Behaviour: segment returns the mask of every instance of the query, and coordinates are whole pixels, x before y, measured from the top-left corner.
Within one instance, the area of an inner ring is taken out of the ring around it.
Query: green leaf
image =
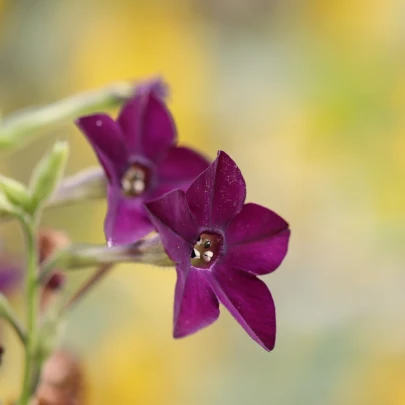
[[[32,212],[34,212],[41,206],[49,200],[59,183],[63,175],[69,152],[69,146],[67,142],[61,141],[63,142],[57,142],[49,153],[42,158],[35,168],[31,180],[30,188],[32,201]]]
[[[13,179],[0,175],[0,189],[12,205],[20,207],[25,211],[29,211],[31,206],[31,198],[27,189],[25,185]]]

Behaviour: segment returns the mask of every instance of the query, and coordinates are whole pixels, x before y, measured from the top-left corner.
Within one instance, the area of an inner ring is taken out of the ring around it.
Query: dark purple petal
[[[187,202],[185,194],[182,190],[175,190],[155,200],[150,201],[144,205],[149,213],[151,220],[161,237],[164,246],[170,258],[177,263],[190,263],[190,257],[192,248],[198,237],[198,231],[191,214]]]
[[[220,151],[216,160],[210,165],[208,169],[201,174],[190,187],[187,192],[187,198],[190,209],[200,227],[215,229],[222,229],[241,211],[246,195],[246,186],[242,175],[239,169],[233,160],[225,153]]]
[[[212,273],[211,281],[211,285],[220,302],[229,310],[232,315],[245,330],[251,338],[264,348],[269,351],[273,349],[275,344],[276,329],[275,306],[271,295],[265,283],[260,280],[255,276],[246,272],[217,265]]]
[[[245,205],[242,210],[231,222],[228,227],[226,232],[227,254],[225,259],[227,264],[234,268],[235,267],[257,274],[267,274],[279,267],[287,252],[290,233],[288,229],[288,225],[282,218],[272,211],[257,204],[250,203]]]
[[[76,123],[85,135],[95,151],[99,160],[103,167],[108,177],[113,180],[117,180],[121,176],[121,172],[127,164],[127,153],[124,146],[124,139],[121,130],[117,124],[112,118],[105,114],[96,114],[79,118]]]
[[[194,269],[189,265],[187,270],[177,267],[177,281],[175,293],[174,320],[174,329],[173,334],[175,338],[181,338],[196,332],[214,322],[219,317],[219,303],[210,286],[206,278],[211,274],[207,271]]]
[[[132,198],[123,196],[120,190],[114,187],[110,186],[108,192],[108,210],[104,227],[106,238],[109,245],[117,245],[133,243],[154,230],[154,228],[149,219],[146,211],[143,205],[144,202],[142,198]]]
[[[142,155],[155,162],[157,162],[162,159],[170,146],[175,143],[176,137],[176,131],[174,121],[164,102],[154,86],[145,86],[136,94],[134,98],[125,104],[122,109],[118,118],[118,122],[125,136],[128,150],[131,155]]]
[[[172,146],[169,150],[164,160],[159,164],[158,173],[159,180],[162,187],[170,190],[174,188],[179,188],[185,191],[191,184],[202,172],[208,168],[209,162],[201,155],[195,151],[189,148]]]

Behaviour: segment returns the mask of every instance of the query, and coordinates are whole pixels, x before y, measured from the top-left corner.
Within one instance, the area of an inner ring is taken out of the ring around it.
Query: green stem
[[[26,341],[26,338],[24,330],[22,326],[17,318],[14,313],[10,311],[11,312],[5,313],[0,313],[0,318],[3,318],[11,327],[15,332],[23,344],[25,345]]]
[[[38,327],[38,317],[39,299],[37,279],[38,265],[38,256],[36,242],[35,221],[32,219],[23,218],[22,221],[26,240],[27,256],[26,293],[27,323],[27,331],[25,349],[25,364],[22,389],[19,405],[28,405],[31,394],[33,371],[35,368],[34,360],[37,341]]]
[[[20,146],[35,138],[49,126],[64,123],[83,115],[104,111],[118,106],[133,96],[135,88],[134,82],[118,82],[104,88],[91,91],[72,96],[46,106],[22,111],[15,114],[5,119],[3,123],[0,122],[0,150]]]

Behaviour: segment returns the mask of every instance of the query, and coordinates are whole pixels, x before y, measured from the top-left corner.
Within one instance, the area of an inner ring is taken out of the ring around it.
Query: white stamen
[[[145,184],[143,180],[135,180],[133,183],[132,188],[135,193],[141,193],[143,192],[145,188]]]
[[[213,257],[213,253],[212,251],[208,251],[204,253],[203,256],[204,261],[209,262],[210,262],[212,257]]]
[[[194,249],[193,248],[193,252],[195,256],[194,258],[199,259],[200,257],[200,252],[198,250]]]
[[[122,188],[127,192],[131,191],[132,186],[130,181],[129,180],[124,178],[122,181]]]

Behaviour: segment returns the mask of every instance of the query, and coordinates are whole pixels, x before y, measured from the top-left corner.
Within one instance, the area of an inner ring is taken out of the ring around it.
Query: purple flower
[[[187,191],[175,190],[157,199],[146,204],[151,219],[159,233],[169,257],[176,263],[177,281],[175,292],[174,317],[174,337],[178,338],[189,335],[214,322],[219,317],[219,301],[223,304],[251,337],[266,350],[272,350],[275,344],[276,326],[274,302],[266,284],[255,276],[271,273],[280,265],[287,252],[290,231],[286,222],[272,211],[253,203],[244,204],[246,193],[245,181],[238,167],[230,157],[223,152],[219,152],[217,159],[197,178]]]
[[[165,86],[161,81],[150,81],[140,85],[133,99],[124,105],[116,122],[106,114],[95,114],[78,119],[77,124],[84,133],[94,149],[104,169],[109,181],[108,192],[108,211],[105,222],[105,233],[109,245],[132,243],[154,230],[144,207],[144,202],[177,188],[186,189],[197,176],[208,167],[208,163],[202,156],[190,149],[176,146],[176,131],[173,119],[164,102]]]

